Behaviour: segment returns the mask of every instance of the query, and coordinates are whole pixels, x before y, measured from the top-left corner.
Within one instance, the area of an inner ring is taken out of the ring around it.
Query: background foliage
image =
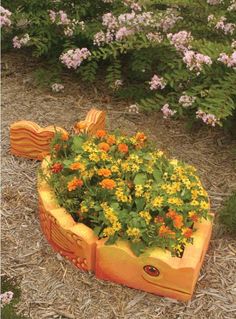
[[[102,74],[106,83],[115,94],[122,97],[131,97],[146,111],[162,109],[165,117],[186,115],[192,120],[199,118],[208,125],[225,124],[227,119],[235,115],[236,89],[236,54],[235,50],[236,26],[236,4],[234,0],[200,0],[196,1],[186,0],[146,0],[135,2],[131,0],[111,0],[83,1],[18,0],[14,1],[4,0],[1,5],[13,13],[10,17],[11,25],[3,27],[3,41],[4,47],[12,46],[13,37],[18,37],[15,41],[22,47],[28,47],[34,56],[45,58],[55,64],[61,64],[60,56],[67,53],[69,49],[87,48],[91,54],[84,58],[77,54],[78,63],[77,67],[69,67],[83,80],[87,82],[95,81],[97,74]],[[155,88],[150,90],[154,74],[167,83],[163,88],[154,83]],[[187,106],[179,102],[182,96],[187,97],[190,101]],[[184,58],[192,50],[195,56],[187,62]],[[203,54],[196,66],[196,54]],[[178,34],[177,39],[171,41],[170,35]],[[64,64],[68,66],[68,54],[66,60]],[[30,35],[28,39],[24,38],[26,34]],[[209,57],[211,63],[205,62]],[[185,38],[187,32],[189,39]]]

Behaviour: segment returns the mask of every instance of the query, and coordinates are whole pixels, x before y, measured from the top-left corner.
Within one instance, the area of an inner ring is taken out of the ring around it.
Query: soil
[[[129,133],[142,130],[152,138],[155,145],[172,156],[195,166],[211,199],[212,211],[217,212],[226,198],[236,189],[236,142],[221,129],[204,126],[192,132],[188,131],[183,120],[175,121],[165,121],[160,113],[130,115],[126,109],[131,103],[111,98],[103,84],[98,87],[83,84],[68,73],[63,74],[64,93],[52,93],[50,89],[37,86],[34,77],[35,71],[43,64],[21,53],[10,52],[2,57],[2,171],[2,268],[1,275],[18,279],[22,293],[20,302],[17,307],[17,311],[33,319],[54,318],[95,319],[135,318],[149,319],[153,318],[164,319],[185,319],[189,318],[204,319],[233,319],[236,315],[236,242],[216,220],[213,235],[192,300],[184,303],[146,293],[109,282],[99,281],[93,274],[81,272],[53,251],[41,233],[38,214],[36,183],[36,172],[40,162],[14,157],[10,154],[9,139],[9,128],[11,123],[22,119],[35,121],[42,126],[55,124],[70,130],[78,119],[84,119],[88,110],[93,107],[107,110],[107,126],[109,130],[119,128]]]

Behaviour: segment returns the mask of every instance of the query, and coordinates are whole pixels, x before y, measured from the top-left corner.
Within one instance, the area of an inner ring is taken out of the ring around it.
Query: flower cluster
[[[51,86],[52,91],[55,92],[60,92],[64,90],[64,85],[57,83],[53,83]]]
[[[150,85],[150,90],[156,90],[160,88],[160,89],[164,89],[166,85],[166,81],[161,77],[157,76],[159,75],[154,75],[149,83]]]
[[[12,291],[7,291],[7,292],[0,294],[1,308],[5,306],[4,305],[8,304],[10,303],[12,299],[14,294],[13,293]]]
[[[76,48],[78,49],[73,49],[69,50],[61,55],[60,58],[61,62],[67,66],[68,68],[72,68],[77,69],[83,61],[87,59],[91,54],[89,50],[86,48],[81,48],[83,49]]]
[[[62,25],[64,28],[64,34],[69,37],[73,36],[76,26],[80,26],[83,31],[85,27],[85,25],[83,21],[79,21],[75,19],[72,19],[71,21],[70,17],[69,19],[67,13],[62,10],[60,10],[57,12],[53,10],[49,10],[49,17],[52,23],[54,23],[57,25]]]
[[[136,254],[141,253],[146,247],[163,247],[168,249],[175,255],[180,255],[182,250],[185,245],[192,242],[192,236],[195,230],[195,223],[208,216],[209,210],[209,202],[207,194],[202,186],[194,168],[176,160],[169,160],[162,151],[153,149],[144,133],[138,132],[132,136],[125,136],[118,133],[109,134],[103,130],[98,130],[95,136],[81,135],[76,135],[66,139],[58,133],[52,143],[51,158],[49,164],[49,172],[44,177],[55,192],[59,203],[72,215],[75,221],[82,222],[92,228],[100,238],[105,237],[108,243],[113,243],[119,238],[127,240]]]
[[[0,6],[0,26],[3,27],[3,26],[5,27],[9,27],[11,26],[11,22],[10,17],[12,14],[9,10],[4,8],[5,7]]]
[[[132,3],[129,7],[133,10],[129,13],[123,13],[116,17],[113,13],[109,12],[102,16],[102,24],[106,29],[105,31],[101,30],[94,35],[94,44],[100,46],[106,43],[109,43],[115,41],[122,41],[133,35],[138,33],[146,28],[152,27],[154,29],[158,27],[158,19],[156,19],[153,12],[141,12],[142,8],[136,3]],[[159,42],[162,39],[159,33],[155,32],[156,33],[149,32],[149,36],[146,37],[151,41]]]
[[[216,117],[216,116],[212,114],[208,114],[205,112],[201,110],[198,110],[196,113],[196,117],[202,120],[205,124],[210,125],[214,127],[219,121]]]
[[[229,56],[225,53],[221,53],[218,59],[218,61],[222,62],[223,63],[229,67],[231,67],[235,68],[236,66],[236,51],[234,51],[231,56]]]
[[[212,63],[212,61],[210,57],[206,55],[204,55],[200,53],[195,52],[192,50],[186,50],[184,53],[183,61],[184,61],[189,69],[190,70],[192,70],[197,71],[198,75],[202,69],[204,64],[207,65],[211,65]]]
[[[191,35],[191,32],[184,31],[180,31],[180,32],[174,34],[170,33],[167,36],[167,37],[170,41],[172,45],[174,45],[177,51],[184,51],[191,48],[190,43],[193,39]]]
[[[164,119],[166,119],[174,115],[176,112],[175,110],[171,110],[168,103],[166,103],[161,109],[161,110],[163,114]]]
[[[165,33],[169,31],[169,30],[173,28],[178,21],[183,19],[178,13],[177,11],[171,8],[167,9],[165,14],[163,18],[161,19],[160,23],[160,27]]]
[[[190,106],[195,102],[196,98],[197,97],[185,95],[182,95],[179,99],[179,104],[180,104],[185,108],[186,108]]]
[[[18,48],[18,49],[22,47],[23,46],[27,45],[30,40],[30,38],[29,34],[25,34],[24,36],[20,38],[17,36],[14,37],[12,41],[13,45],[14,48]]]
[[[222,3],[223,0],[207,0],[207,3],[211,5],[217,5],[221,3]]]
[[[216,23],[215,27],[217,30],[221,30],[226,34],[233,34],[236,27],[236,24],[234,23],[226,23],[226,17],[222,16],[218,22]]]

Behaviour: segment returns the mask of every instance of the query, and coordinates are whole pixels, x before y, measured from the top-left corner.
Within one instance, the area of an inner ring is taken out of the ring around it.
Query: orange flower
[[[81,179],[74,177],[67,185],[68,191],[72,191],[76,189],[78,187],[82,187],[83,185],[83,181]]]
[[[63,165],[60,163],[56,163],[52,165],[51,170],[53,173],[58,173],[63,169]]]
[[[113,179],[104,179],[99,183],[102,187],[103,188],[112,190],[110,189],[113,189],[116,185],[115,181],[111,180]]]
[[[106,135],[106,131],[104,130],[98,130],[96,133],[96,137],[101,138],[105,137]]]
[[[98,145],[99,149],[103,151],[108,152],[110,148],[109,144],[108,144],[104,142],[103,142],[99,144]]]
[[[82,164],[79,162],[75,162],[74,164],[73,162],[70,166],[70,169],[73,170],[84,170],[85,169],[84,164]]]
[[[61,138],[63,141],[67,141],[69,138],[69,137],[68,133],[63,133],[61,137]]]
[[[55,144],[54,148],[57,152],[58,151],[61,149],[61,145],[59,144]]]
[[[98,175],[100,176],[109,177],[111,175],[111,171],[109,169],[103,168],[98,170]]]
[[[139,141],[144,142],[147,138],[143,132],[138,132],[135,137],[137,141]]]
[[[114,145],[116,143],[116,139],[114,135],[109,135],[106,140],[109,145]]]
[[[194,231],[190,228],[185,228],[182,230],[182,234],[183,232],[184,237],[189,238],[192,236],[193,232]]]
[[[194,212],[190,211],[188,214],[191,220],[195,222],[198,222],[199,218],[197,214]]]
[[[175,234],[168,226],[162,225],[159,230],[159,236],[162,237],[171,236],[175,236]]]
[[[176,212],[176,211],[170,209],[169,209],[167,214],[166,212],[166,217],[171,217],[169,218],[174,219],[175,218],[177,213]]]
[[[154,219],[154,223],[163,223],[164,222],[164,218],[160,216],[156,216]]]
[[[118,150],[123,153],[127,153],[128,151],[128,145],[123,143],[122,143],[118,145]]]
[[[176,215],[173,220],[174,227],[179,228],[181,228],[183,225],[183,216],[181,215]]]

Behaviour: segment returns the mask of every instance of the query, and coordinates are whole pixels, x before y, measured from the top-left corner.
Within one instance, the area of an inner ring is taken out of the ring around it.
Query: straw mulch
[[[212,208],[215,212],[221,205],[223,200],[236,188],[235,166],[236,162],[236,145],[228,136],[217,129],[213,130],[205,127],[191,134],[185,130],[183,122],[165,122],[160,114],[131,116],[123,113],[128,104],[112,101],[110,97],[92,87],[87,88],[65,75],[66,93],[53,94],[49,90],[36,87],[34,82],[33,73],[39,65],[25,56],[12,53],[3,57],[2,140],[2,276],[6,275],[18,279],[22,292],[18,311],[33,319],[55,318],[84,319],[112,319],[119,318],[132,319],[136,318],[182,319],[192,318],[201,319],[232,319],[236,317],[236,241],[225,233],[220,225],[214,225],[214,233],[196,288],[192,301],[185,303],[163,298],[108,282],[97,280],[93,274],[81,272],[54,252],[47,243],[41,232],[37,213],[36,171],[39,166],[39,162],[12,157],[9,151],[9,124],[15,121],[23,119],[35,121],[41,125],[56,124],[70,129],[78,118],[83,119],[87,111],[93,106],[108,109],[108,128],[119,127],[129,132],[142,129],[154,140],[156,145],[174,157],[181,159],[196,166],[204,184],[210,195],[212,203]]]

